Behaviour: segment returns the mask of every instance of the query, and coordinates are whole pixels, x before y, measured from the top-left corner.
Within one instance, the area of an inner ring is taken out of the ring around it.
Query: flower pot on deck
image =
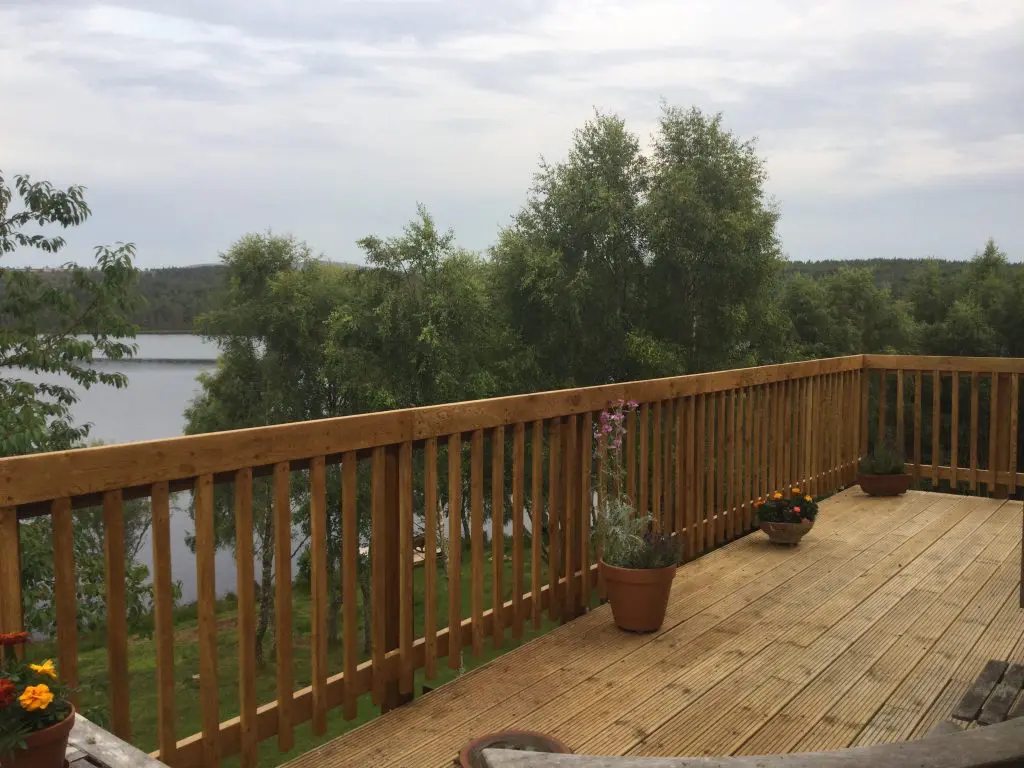
[[[863,491],[870,496],[889,497],[901,495],[909,489],[912,479],[911,474],[905,473],[903,474],[871,475],[867,474],[859,474],[857,478],[858,483]]]
[[[571,750],[559,741],[543,734],[527,731],[508,730],[481,737],[472,741],[461,750],[456,764],[461,768],[486,768],[482,753],[486,749],[503,749],[537,753],[572,754]]]
[[[68,741],[75,721],[75,711],[73,707],[71,713],[63,720],[49,727],[25,735],[26,749],[18,749],[6,756],[0,755],[0,768],[64,768]]]
[[[658,630],[663,623],[676,569],[675,565],[653,569],[636,569],[617,567],[601,561],[600,566],[604,576],[607,598],[611,605],[615,623],[621,629],[634,632],[652,632]]]
[[[771,543],[783,545],[796,545],[813,527],[813,521],[805,520],[799,523],[773,522],[761,521],[758,526],[768,536]]]

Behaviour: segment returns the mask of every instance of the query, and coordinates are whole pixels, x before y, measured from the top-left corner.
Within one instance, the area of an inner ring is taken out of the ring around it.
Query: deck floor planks
[[[625,657],[629,662],[610,677],[620,688],[623,674],[643,672],[651,666],[638,664],[635,657],[641,646],[658,644],[658,659],[671,653],[684,641],[692,638],[698,645],[685,646],[688,659],[699,646],[712,650],[741,631],[738,625],[715,630],[715,625],[739,609],[751,606],[769,589],[786,581],[831,553],[857,554],[856,543],[872,526],[855,525],[856,516],[836,514],[833,524],[840,526],[814,554],[807,550],[774,548],[764,544],[748,548],[755,556],[750,569],[741,567],[722,577],[710,570],[706,582],[677,579],[671,604],[661,633],[649,635],[624,635],[603,619],[598,627],[599,639],[609,643],[594,642],[592,635],[574,636],[574,649],[579,652],[568,664],[565,655],[557,659],[558,667],[514,698],[509,697],[496,706],[474,716],[463,707],[451,712],[440,722],[432,720],[433,738],[413,748],[400,742],[387,742],[357,756],[382,764],[399,756],[403,749],[424,757],[436,749],[439,759],[449,752],[453,736],[463,740],[463,733],[476,734],[507,727],[509,722],[530,713],[529,703],[537,694],[543,698],[542,704],[557,703],[552,712],[558,723],[568,718],[574,704],[582,703],[582,709],[589,709],[594,704],[580,691],[572,690],[570,695],[553,699],[551,691],[570,689],[584,681],[594,683],[584,675]],[[934,499],[923,498],[901,510],[934,506]],[[530,728],[550,728],[552,724],[532,722],[544,713],[538,711],[531,720]],[[757,609],[749,618],[755,622],[763,618]],[[697,593],[687,589],[701,583],[705,586]],[[823,573],[828,573],[830,561],[826,561]],[[598,693],[605,688],[602,681]],[[531,676],[535,670],[525,670]]]
[[[962,556],[968,558],[960,567],[937,570],[925,588],[916,589],[905,597],[878,626],[878,634],[864,635],[840,658],[758,729],[735,753],[753,755],[792,751],[801,738],[827,714],[830,704],[840,697],[845,701],[852,695],[850,691],[865,676],[875,676],[869,671],[918,617],[905,609],[925,595],[945,590],[922,617],[921,623],[929,621],[931,615],[948,606],[952,611],[967,603],[980,589],[984,589],[996,567],[994,563],[971,562],[969,558],[985,545],[983,539],[977,544],[969,538],[945,563],[957,563]],[[988,522],[997,525],[1003,520],[994,515]],[[991,535],[997,540],[1003,528]]]
[[[830,667],[861,639],[871,637],[875,643],[884,642],[889,635],[894,640],[899,637],[898,629],[886,626],[885,619],[897,610],[914,617],[920,613],[936,596],[920,587],[920,581],[933,577],[957,540],[951,535],[941,538],[915,561],[915,565],[924,564],[918,582],[905,585],[905,594],[887,592],[882,587],[871,597],[891,602],[890,609],[882,610],[867,600],[809,645],[804,646],[784,641],[767,648],[727,681],[689,707],[679,712],[650,738],[633,749],[631,753],[647,755],[732,753],[762,723],[771,717],[810,681]],[[969,515],[956,526],[964,537],[972,534],[982,521],[976,516]],[[679,726],[688,719],[701,722],[700,713],[709,711],[717,713],[715,717],[687,729]],[[849,643],[848,648],[839,650],[836,641]],[[942,558],[926,557],[933,552],[941,552]],[[864,617],[873,623],[863,624]]]
[[[563,739],[578,752],[595,754],[652,753],[687,747],[690,755],[717,752],[792,751],[823,737],[830,748],[869,738],[884,740],[920,735],[946,716],[988,658],[1024,659],[1024,618],[1016,605],[1019,535],[1020,502],[996,502],[978,498],[914,492],[899,500],[868,499],[853,489],[825,501],[815,531],[796,549],[767,548],[759,534],[736,541],[679,568],[665,627],[654,635],[632,636],[616,631],[604,606],[292,762],[293,768],[375,765],[409,768],[449,766],[459,747],[471,737],[503,728],[539,728]],[[858,685],[857,671],[886,678],[865,697],[849,693]]]

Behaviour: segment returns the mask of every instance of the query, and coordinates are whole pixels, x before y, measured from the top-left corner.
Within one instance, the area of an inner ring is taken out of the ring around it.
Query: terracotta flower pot
[[[460,752],[457,764],[462,768],[486,768],[482,753],[486,748],[505,749],[537,753],[572,754],[571,750],[560,742],[546,735],[534,732],[509,730],[487,735],[474,740],[464,747]]]
[[[25,737],[26,748],[16,750],[9,756],[0,756],[0,768],[64,768],[68,740],[75,721],[75,711],[73,707],[71,713],[62,721],[44,729],[32,732]]]
[[[813,527],[813,521],[805,521],[798,523],[772,522],[763,521],[758,524],[762,531],[767,534],[772,544],[796,545]]]
[[[624,630],[636,632],[652,632],[658,630],[663,623],[676,569],[675,565],[654,569],[634,569],[617,567],[601,561],[600,566],[603,572],[608,600],[611,604],[613,616],[617,626]]]
[[[906,473],[902,474],[874,475],[859,474],[857,479],[862,491],[871,496],[889,497],[903,494],[910,488],[912,478],[911,474]]]

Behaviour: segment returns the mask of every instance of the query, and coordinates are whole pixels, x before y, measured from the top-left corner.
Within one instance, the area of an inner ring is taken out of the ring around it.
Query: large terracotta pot
[[[769,522],[764,521],[759,523],[760,530],[768,535],[769,539],[773,544],[794,545],[798,544],[805,534],[810,531],[814,522],[805,520],[799,523]]]
[[[64,768],[69,736],[75,721],[75,711],[72,707],[71,713],[63,721],[44,729],[30,733],[25,738],[26,748],[15,750],[10,756],[0,756],[0,768]]]
[[[546,735],[534,732],[509,730],[492,734],[475,739],[463,748],[460,752],[457,764],[462,768],[486,768],[482,753],[486,749],[493,748],[538,753],[572,754],[571,750],[560,742]]]
[[[603,572],[608,600],[611,604],[613,616],[617,626],[624,630],[636,632],[652,632],[658,630],[663,623],[676,569],[675,565],[656,569],[632,569],[613,566],[601,561],[600,566]]]
[[[890,497],[903,494],[909,489],[912,479],[911,474],[874,475],[858,474],[858,483],[863,491],[870,496]]]

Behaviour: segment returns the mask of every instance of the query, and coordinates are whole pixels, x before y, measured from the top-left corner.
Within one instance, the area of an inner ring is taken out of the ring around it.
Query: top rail
[[[252,467],[255,474],[280,462],[300,462],[321,455],[336,463],[342,453],[518,423],[591,412],[620,397],[649,402],[794,380],[810,376],[862,370],[865,355],[851,356],[554,391],[283,424],[165,439],[103,446],[0,459],[0,507],[20,506],[67,497],[73,498],[165,482],[189,480],[203,474],[229,473]]]

